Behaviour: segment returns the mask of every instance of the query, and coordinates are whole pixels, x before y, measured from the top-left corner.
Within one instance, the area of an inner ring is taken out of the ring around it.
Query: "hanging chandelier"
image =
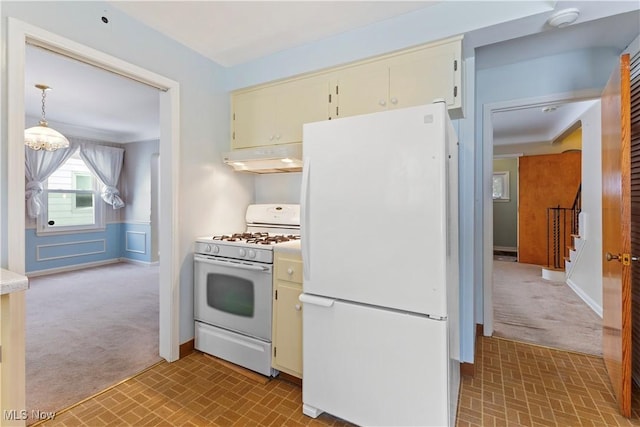
[[[42,91],[42,117],[38,125],[32,127],[25,130],[24,133],[25,145],[34,150],[39,150],[54,151],[58,149],[69,147],[69,142],[67,138],[57,131],[49,127],[45,117],[45,105],[46,91],[52,89],[46,85],[37,84],[34,86]]]

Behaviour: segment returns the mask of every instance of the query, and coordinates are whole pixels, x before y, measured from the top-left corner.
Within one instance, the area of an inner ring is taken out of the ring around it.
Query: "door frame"
[[[483,310],[482,319],[478,319],[477,323],[483,323],[483,336],[492,336],[493,332],[493,232],[493,210],[492,187],[493,165],[493,128],[492,117],[493,113],[536,107],[542,107],[563,102],[573,102],[599,99],[601,94],[598,90],[593,89],[579,91],[559,93],[537,97],[496,102],[483,105],[483,114],[482,118],[483,130],[482,172],[481,183],[483,189],[480,209],[483,227],[482,244],[482,261],[481,265],[482,275],[482,304]]]
[[[25,173],[23,135],[25,124],[25,102],[24,85],[26,44],[31,43],[160,89],[160,151],[168,161],[160,163],[160,175],[164,176],[160,185],[161,208],[159,244],[163,259],[160,263],[159,296],[159,354],[168,361],[176,361],[179,357],[179,266],[178,187],[180,139],[180,84],[175,81],[120,59],[9,16],[8,21],[7,52],[8,56],[7,68],[8,88],[7,152],[8,198],[8,236],[9,248],[7,261],[9,269],[19,273],[25,273],[25,222],[24,179]]]

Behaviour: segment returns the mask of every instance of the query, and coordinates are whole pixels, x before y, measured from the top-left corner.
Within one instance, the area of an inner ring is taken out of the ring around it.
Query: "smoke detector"
[[[579,9],[575,8],[569,8],[558,11],[552,15],[548,18],[547,23],[550,27],[559,28],[565,27],[574,23],[578,18],[580,14]]]

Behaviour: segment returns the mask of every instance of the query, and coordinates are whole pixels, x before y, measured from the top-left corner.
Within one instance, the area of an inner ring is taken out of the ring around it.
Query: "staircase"
[[[555,281],[565,281],[571,271],[581,252],[581,249],[584,243],[584,235],[579,224],[585,224],[581,217],[581,184],[578,189],[571,208],[559,207],[561,206],[547,208],[547,266],[542,269],[542,278]]]

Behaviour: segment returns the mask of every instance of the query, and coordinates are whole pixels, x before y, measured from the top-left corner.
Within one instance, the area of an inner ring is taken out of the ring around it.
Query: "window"
[[[493,172],[493,201],[510,201],[509,178],[509,171],[505,171],[503,172]]]
[[[104,204],[99,202],[98,181],[90,171],[77,152],[47,179],[43,197],[44,206],[38,220],[38,232],[62,232],[91,230],[104,228],[103,216]]]

